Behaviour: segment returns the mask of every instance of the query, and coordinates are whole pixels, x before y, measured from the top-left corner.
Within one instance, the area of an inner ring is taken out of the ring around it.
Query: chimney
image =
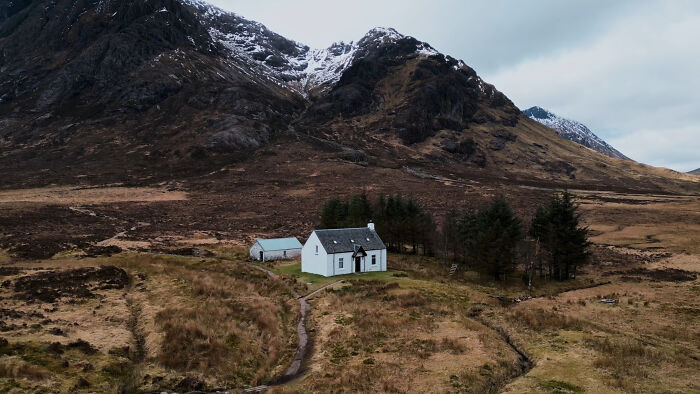
[[[371,221],[370,221],[367,226],[369,228],[372,230],[375,230],[375,226],[373,222]]]

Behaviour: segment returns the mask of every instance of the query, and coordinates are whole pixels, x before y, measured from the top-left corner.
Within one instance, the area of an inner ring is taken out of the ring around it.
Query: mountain
[[[555,130],[561,136],[567,139],[578,143],[610,157],[627,160],[631,160],[623,154],[598,137],[583,124],[579,122],[560,117],[547,110],[537,106],[534,106],[522,112],[527,116]]]
[[[623,166],[555,135],[548,128],[527,118],[508,98],[461,61],[440,53],[428,44],[390,28],[374,28],[356,42],[334,44],[324,49],[314,49],[276,34],[263,25],[197,0],[26,0],[0,3],[0,167],[4,169],[0,187],[43,185],[49,183],[150,183],[222,173],[235,164],[259,159],[262,152],[294,149],[299,164],[313,159],[334,167],[346,163],[362,165],[365,173],[389,170],[443,177],[544,185],[571,184],[657,190],[682,181],[670,180],[667,173],[633,163]]]
[[[688,172],[688,174],[696,175],[700,176],[700,168],[693,170]]]

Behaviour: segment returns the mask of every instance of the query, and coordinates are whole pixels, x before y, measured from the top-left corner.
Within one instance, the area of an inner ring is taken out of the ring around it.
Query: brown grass
[[[44,188],[23,189],[0,191],[0,204],[7,203],[37,203],[57,205],[90,204],[100,204],[120,202],[150,202],[187,200],[187,193],[180,191],[170,191],[163,189],[143,187],[101,187],[89,188],[67,187],[48,187]]]
[[[503,369],[511,369],[516,357],[499,336],[485,327],[462,316],[460,307],[451,300],[443,299],[429,289],[404,288],[400,283],[375,280],[357,280],[316,300],[314,306],[315,345],[308,377],[291,388],[303,391],[324,392],[352,391],[369,392],[403,392],[412,391],[443,392],[455,389],[450,375],[458,376],[464,370],[477,370],[483,364],[490,364],[494,373],[478,377],[484,385],[489,386],[500,376],[509,375]]]
[[[287,367],[295,350],[298,306],[282,280],[271,279],[264,273],[241,264],[191,258],[170,257],[146,254],[121,255],[94,259],[57,259],[40,262],[42,270],[35,270],[36,262],[16,263],[18,272],[2,278],[13,280],[16,276],[55,270],[112,264],[123,268],[129,275],[129,285],[123,289],[93,289],[95,298],[61,301],[52,304],[30,303],[13,299],[12,286],[5,286],[0,291],[4,300],[3,319],[9,330],[2,336],[10,338],[11,343],[3,349],[0,342],[0,392],[12,386],[11,379],[26,379],[23,390],[33,391],[37,387],[59,391],[70,390],[76,383],[75,372],[87,367],[82,375],[91,383],[90,390],[101,392],[118,386],[127,391],[153,391],[172,390],[187,376],[204,376],[204,388],[237,387],[259,384],[277,375]],[[87,354],[69,347],[79,338],[87,340],[98,352]],[[52,328],[61,329],[52,335]],[[27,345],[14,344],[13,340]]]
[[[541,308],[529,308],[525,306],[508,312],[507,317],[513,322],[517,324],[522,324],[533,330],[539,331],[544,330],[573,329],[581,329],[584,323],[573,317],[546,310]]]
[[[259,384],[273,377],[285,368],[291,357],[296,341],[295,328],[297,307],[283,281],[271,279],[264,273],[237,263],[224,263],[216,261],[139,255],[125,261],[124,265],[135,271],[144,272],[159,291],[149,299],[143,309],[151,311],[151,330],[161,334],[146,341],[151,351],[150,356],[161,366],[181,373],[207,376],[208,383],[217,386],[236,387]],[[171,299],[173,294],[180,294],[175,300]]]
[[[594,338],[587,341],[587,345],[602,353],[594,362],[594,366],[610,371],[616,376],[628,376],[638,378],[650,378],[650,368],[657,365],[665,360],[664,354],[650,346],[631,338],[616,338],[618,339],[604,338],[602,339]]]
[[[33,380],[44,380],[51,377],[51,373],[45,369],[28,363],[16,357],[3,357],[0,361],[0,377],[17,379],[17,378]]]

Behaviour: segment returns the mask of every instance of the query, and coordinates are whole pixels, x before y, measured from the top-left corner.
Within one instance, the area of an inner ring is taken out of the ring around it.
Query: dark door
[[[263,261],[264,256],[263,251],[258,252],[260,253],[260,261]]]
[[[361,272],[361,257],[356,257],[355,260],[355,272]]]

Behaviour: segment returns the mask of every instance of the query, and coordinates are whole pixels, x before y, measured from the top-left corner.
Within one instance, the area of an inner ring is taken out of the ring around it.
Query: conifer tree
[[[505,280],[508,274],[514,270],[516,264],[517,248],[518,244],[523,238],[521,222],[508,203],[503,197],[497,197],[487,208],[479,210],[476,214],[467,213],[462,222],[462,234],[464,238],[466,253],[469,259],[474,262],[476,268],[489,274],[496,280]]]
[[[366,194],[364,193],[354,195],[351,199],[348,205],[348,212],[346,226],[351,227],[361,227],[366,226],[369,221],[372,217],[372,209]]]
[[[339,228],[343,226],[347,217],[347,204],[342,202],[339,198],[333,198],[325,204],[322,210],[319,228],[325,229],[334,228]]]
[[[578,211],[578,206],[574,203],[572,194],[567,191],[560,194],[554,195],[547,206],[538,208],[530,227],[530,235],[539,240],[547,255],[548,269],[550,277],[560,280],[567,280],[575,277],[578,267],[586,262],[590,254],[588,250],[590,243],[588,239],[588,229],[580,224],[580,215]]]

